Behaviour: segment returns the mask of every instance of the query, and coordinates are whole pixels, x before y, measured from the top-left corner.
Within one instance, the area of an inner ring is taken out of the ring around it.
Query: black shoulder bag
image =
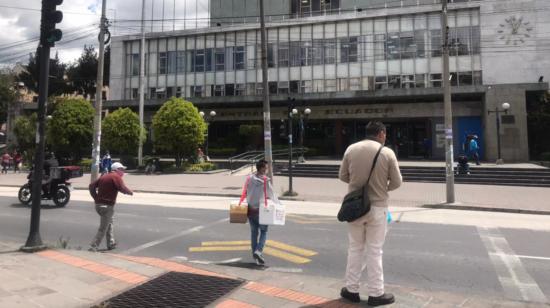
[[[377,162],[378,158],[383,146],[381,146],[377,153],[376,153],[368,179],[365,185],[359,189],[356,190],[349,193],[345,196],[338,214],[337,217],[340,222],[352,222],[361,217],[365,215],[369,212],[371,207],[371,203],[368,194],[368,185],[373,172]]]

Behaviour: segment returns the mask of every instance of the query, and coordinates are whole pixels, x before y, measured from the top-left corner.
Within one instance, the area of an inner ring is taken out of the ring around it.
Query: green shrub
[[[81,160],[78,165],[83,171],[84,172],[89,172],[91,171],[92,159],[86,158]]]
[[[205,163],[194,164],[190,165],[188,169],[185,171],[192,172],[202,172],[209,171],[217,169],[216,168],[215,164],[208,162],[203,162]]]

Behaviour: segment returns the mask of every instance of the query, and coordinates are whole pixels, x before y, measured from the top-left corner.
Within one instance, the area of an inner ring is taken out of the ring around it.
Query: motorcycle
[[[53,200],[54,204],[59,207],[65,207],[70,200],[71,192],[73,189],[70,182],[68,182],[69,179],[83,176],[83,172],[79,166],[65,166],[63,167],[54,167],[50,168],[50,174],[46,181],[43,181],[42,187],[41,200]],[[19,201],[24,205],[28,205],[32,203],[32,188],[33,174],[31,170],[28,176],[28,182],[19,189],[18,196]]]

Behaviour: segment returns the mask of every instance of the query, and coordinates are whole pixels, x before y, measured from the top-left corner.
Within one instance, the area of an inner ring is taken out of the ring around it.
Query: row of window
[[[342,63],[351,63],[420,58],[441,56],[442,41],[440,30],[419,30],[415,31],[400,32],[362,36],[355,36],[337,39],[323,39],[308,41],[299,41],[272,43],[268,44],[268,64],[269,68],[282,67],[293,67]],[[260,68],[259,59],[253,59],[252,64],[247,66],[247,47],[237,46],[238,47],[211,48],[183,51],[171,51],[158,53],[158,64],[157,71],[151,73],[160,75],[192,72],[218,72]],[[451,28],[449,34],[450,52],[451,56],[462,56],[480,53],[480,26]],[[139,76],[139,54],[132,54],[128,56],[128,75]],[[250,46],[256,55],[258,50],[257,46]]]
[[[371,77],[355,78],[321,79],[315,80],[268,82],[268,88],[270,95],[281,95],[349,91],[394,89],[403,88],[420,88],[433,87],[437,88],[442,86],[442,74],[418,74],[414,75],[395,75]],[[263,95],[263,87],[262,83],[243,83],[241,84],[207,85],[206,86],[196,85],[190,86],[187,95],[182,87],[150,88],[146,98],[149,99],[163,99],[174,96],[179,97],[189,96],[196,97],[234,96],[257,95]],[[473,72],[455,72],[451,73],[451,86],[482,85],[482,78],[480,70]],[[132,99],[138,99],[138,88],[132,89]]]

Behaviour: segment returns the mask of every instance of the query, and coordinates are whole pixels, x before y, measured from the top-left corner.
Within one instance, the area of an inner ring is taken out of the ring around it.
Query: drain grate
[[[112,308],[127,307],[131,308],[146,307],[205,307],[230,292],[234,289],[241,285],[244,281],[231,279],[175,272],[170,272],[137,287],[123,293],[104,302],[100,307],[108,307]]]

